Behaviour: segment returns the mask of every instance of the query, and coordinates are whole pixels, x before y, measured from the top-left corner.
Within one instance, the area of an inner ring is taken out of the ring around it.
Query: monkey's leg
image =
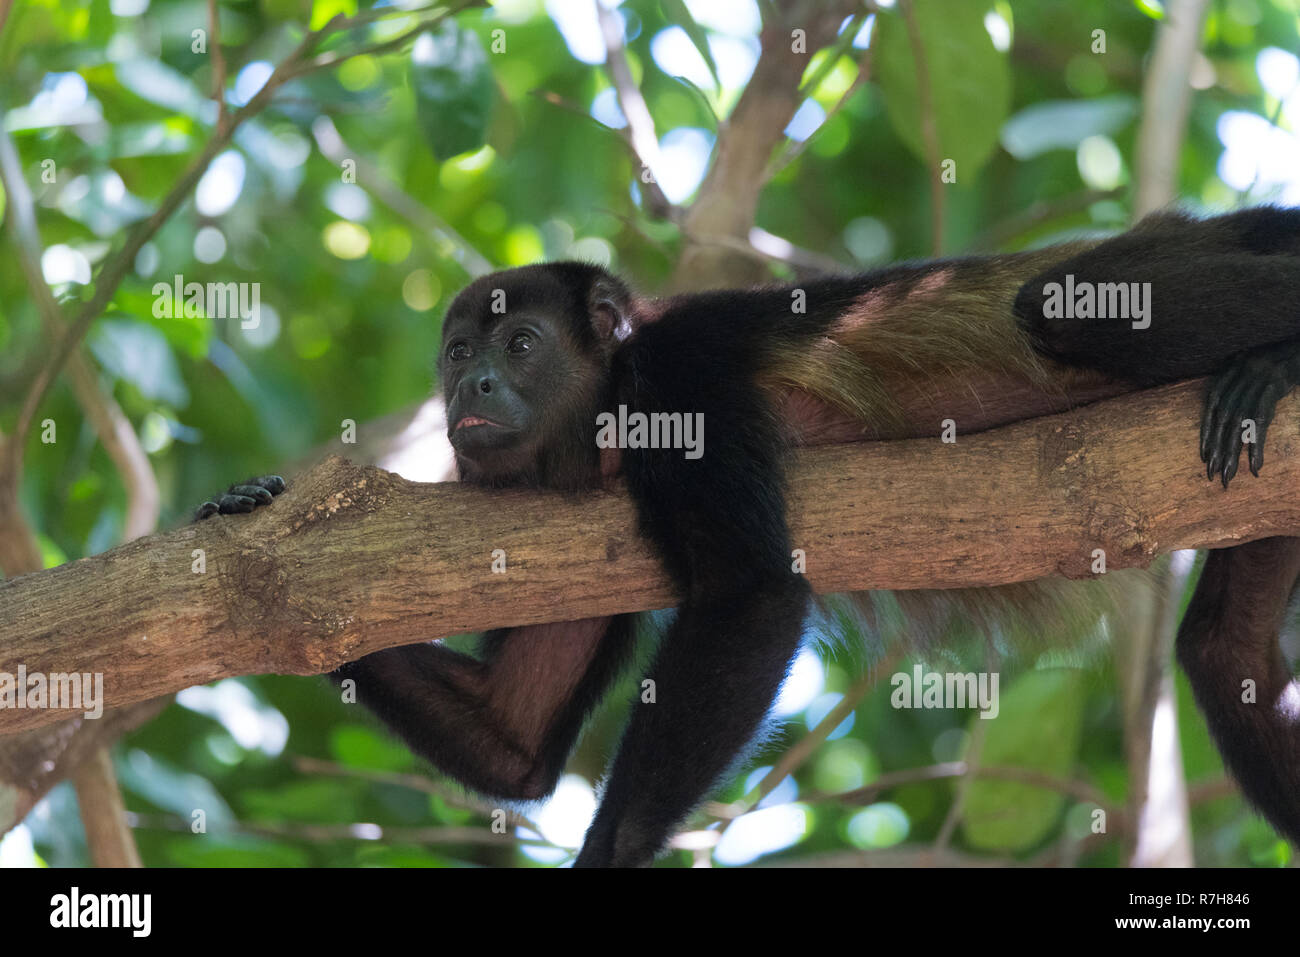
[[[416,752],[471,789],[496,797],[530,801],[551,793],[585,718],[617,674],[632,647],[634,616],[625,616],[497,630],[484,635],[484,656],[479,660],[432,643],[385,649],[344,666],[330,674],[335,681],[356,680],[357,700],[375,713]]]
[[[644,694],[637,702],[608,778],[600,807],[575,866],[644,866],[650,864],[675,827],[745,752],[775,698],[798,646],[807,605],[807,591],[802,581],[789,574],[779,581],[757,582],[751,596],[684,605],[664,639],[647,677],[654,681],[653,699]]]
[[[1155,250],[1140,231],[1111,239],[1038,275],[1022,287],[1013,305],[1019,323],[1037,352],[1064,365],[1098,370],[1135,385],[1150,386],[1220,372],[1232,359],[1259,347],[1295,340],[1300,334],[1300,256],[1241,252],[1202,252],[1193,244],[1170,239],[1165,248]]]
[[[1300,847],[1300,682],[1293,677],[1281,653],[1277,638],[1300,571],[1300,538],[1271,538],[1210,552],[1177,636],[1177,654],[1224,759],[1248,800],[1290,841]]]

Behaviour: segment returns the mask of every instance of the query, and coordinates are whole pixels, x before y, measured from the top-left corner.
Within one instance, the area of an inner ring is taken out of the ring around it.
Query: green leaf
[[[357,0],[316,0],[313,4],[310,22],[310,29],[317,30],[324,26],[338,13],[350,17],[357,13]]]
[[[357,725],[343,725],[332,730],[330,737],[330,749],[332,754],[342,762],[351,766],[390,771],[406,771],[414,764],[410,750],[368,727]]]
[[[997,145],[999,131],[1010,107],[1010,74],[1006,56],[996,50],[982,20],[991,5],[985,0],[911,0],[918,28],[938,144],[939,160],[955,160],[958,183],[969,183]],[[889,119],[902,140],[924,163],[928,163],[916,64],[905,19],[899,14],[881,14],[876,29],[875,73],[886,104]]]
[[[1134,6],[1143,14],[1154,20],[1163,20],[1165,16],[1165,10],[1162,0],[1134,0]]]
[[[720,90],[721,86],[716,65],[707,41],[707,33],[693,18],[683,0],[663,0],[662,6],[666,20],[679,26],[685,31],[707,65],[716,87]]]
[[[485,142],[494,98],[494,83],[487,56],[477,35],[448,20],[436,31],[421,36],[412,53],[412,77],[416,100],[416,117],[421,131],[440,161],[480,148]]]
[[[982,765],[1020,768],[1063,779],[1073,770],[1080,741],[1085,693],[1084,673],[1076,669],[1046,669],[1025,673],[1000,695],[1000,711],[994,720],[973,716],[971,722],[987,721],[986,735],[979,759]],[[1059,792],[1015,781],[978,778],[971,783],[961,815],[965,837],[973,847],[999,851],[1021,851],[1037,845],[1058,821],[1066,798]]]
[[[274,821],[287,819],[317,822],[345,823],[353,821],[357,812],[355,797],[358,788],[353,781],[321,778],[290,781],[277,787],[245,790],[240,798],[246,812],[245,817],[260,820]]]
[[[174,866],[193,868],[229,867],[233,868],[270,867],[284,868],[309,866],[311,859],[305,850],[282,843],[239,835],[214,834],[200,841],[187,837],[169,841],[165,847],[168,862]]]
[[[1086,138],[1093,135],[1113,136],[1126,126],[1138,115],[1139,105],[1136,98],[1126,93],[1112,96],[1087,100],[1052,100],[1035,103],[1019,111],[1005,122],[1000,135],[1003,147],[1019,160],[1030,159],[1054,149],[1074,149]]]
[[[189,392],[167,339],[153,326],[131,319],[105,319],[97,323],[89,342],[91,350],[104,368],[115,376],[131,383],[147,398],[164,401],[176,408],[184,408],[189,403]]]

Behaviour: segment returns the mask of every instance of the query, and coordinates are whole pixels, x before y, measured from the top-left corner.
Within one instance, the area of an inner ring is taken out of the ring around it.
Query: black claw
[[[1250,470],[1257,478],[1263,463],[1263,451],[1267,432],[1275,413],[1277,402],[1286,395],[1287,390],[1283,384],[1275,382],[1269,385],[1261,396],[1259,409],[1255,417],[1256,426],[1255,441],[1250,448],[1249,463]]]
[[[1257,478],[1263,464],[1263,451],[1267,422],[1262,419],[1257,419],[1255,441],[1250,446],[1248,458],[1248,467],[1251,473]]]

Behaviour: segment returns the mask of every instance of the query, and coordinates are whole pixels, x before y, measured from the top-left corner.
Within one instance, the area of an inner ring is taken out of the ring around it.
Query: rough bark
[[[134,542],[76,563],[0,583],[0,672],[103,672],[106,703],[114,707],[228,676],[264,672],[315,674],[381,648],[487,628],[574,619],[671,606],[674,594],[636,530],[631,502],[618,490],[575,497],[525,490],[487,490],[450,483],[421,484],[332,457],[297,478],[275,503],[251,516],[220,517]],[[1145,564],[1158,553],[1180,548],[1211,547],[1300,531],[1299,399],[1286,398],[1268,435],[1268,461],[1260,478],[1241,474],[1229,490],[1206,480],[1195,455],[1201,384],[1185,382],[944,444],[935,439],[837,446],[801,451],[791,467],[791,519],[795,546],[806,551],[808,577],[818,592],[988,585],[1052,576],[1089,577],[1095,548],[1105,550],[1108,569]],[[53,710],[2,709],[0,734],[67,717]],[[491,571],[495,549],[505,553],[506,573]],[[204,552],[206,572],[191,571],[197,548]]]

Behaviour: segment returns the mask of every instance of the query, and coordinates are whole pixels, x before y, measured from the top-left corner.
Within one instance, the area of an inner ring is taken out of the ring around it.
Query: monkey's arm
[[[741,757],[772,704],[800,642],[810,591],[804,578],[791,570],[791,547],[785,520],[781,464],[782,444],[775,421],[736,350],[717,350],[699,338],[708,317],[692,314],[656,323],[629,346],[615,380],[625,385],[619,400],[638,412],[702,413],[707,432],[701,458],[687,459],[683,449],[627,449],[623,468],[639,510],[642,531],[654,542],[683,599],[645,677],[653,682],[653,693],[638,698],[608,778],[602,802],[577,861],[577,866],[636,866],[649,864],[672,830]]]
[[[585,718],[617,675],[629,653],[634,635],[633,615],[615,617],[496,630],[483,635],[480,659],[435,644],[420,644],[387,649],[342,666],[330,675],[335,682],[354,681],[357,701],[371,710],[417,753],[470,788],[490,796],[533,801],[552,792]]]
[[[479,657],[462,654],[435,643],[388,648],[344,665],[329,675],[337,683],[354,682],[357,701],[373,712],[415,752],[464,784],[484,794],[516,800],[533,800],[551,793],[585,719],[623,666],[633,645],[635,616],[619,616],[496,630],[482,635]],[[266,476],[232,486],[226,493],[199,507],[196,518],[247,512],[269,503],[286,487],[280,476]]]

